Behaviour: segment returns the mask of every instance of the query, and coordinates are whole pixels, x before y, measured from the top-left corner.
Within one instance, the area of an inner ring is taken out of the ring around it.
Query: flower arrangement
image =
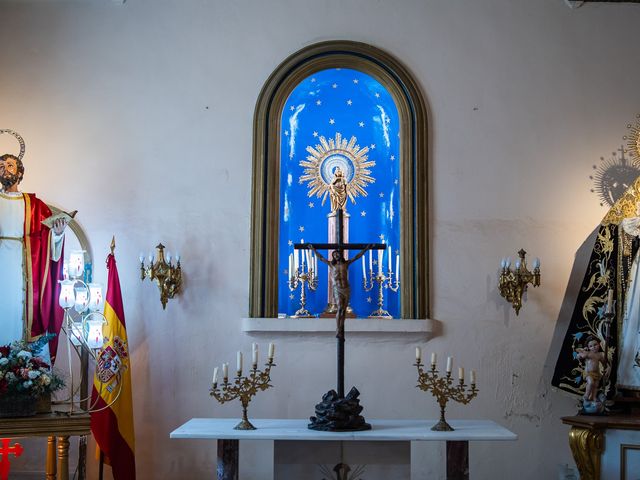
[[[65,385],[63,379],[51,370],[51,366],[39,355],[42,349],[50,340],[53,335],[44,335],[35,342],[31,343],[20,341],[11,343],[10,345],[0,346],[0,400],[18,400],[29,398],[36,399],[60,389]]]

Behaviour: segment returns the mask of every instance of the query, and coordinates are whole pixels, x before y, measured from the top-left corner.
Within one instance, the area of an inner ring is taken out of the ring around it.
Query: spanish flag
[[[114,480],[135,480],[134,434],[130,359],[120,285],[115,258],[112,252],[107,258],[108,281],[104,313],[107,323],[104,328],[105,343],[98,356],[92,391],[91,412],[91,429],[99,449],[104,455],[106,465],[111,465]]]

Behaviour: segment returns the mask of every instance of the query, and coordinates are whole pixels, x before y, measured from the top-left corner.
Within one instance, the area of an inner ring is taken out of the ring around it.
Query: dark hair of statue
[[[10,154],[5,154],[1,156],[0,157],[0,161],[5,161],[11,159],[15,160],[17,164],[18,173],[19,179],[18,177],[18,182],[19,184],[22,180],[24,175],[24,166],[22,160],[14,155]]]

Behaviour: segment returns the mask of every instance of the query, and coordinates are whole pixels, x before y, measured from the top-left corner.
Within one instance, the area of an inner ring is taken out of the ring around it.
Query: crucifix
[[[7,480],[9,477],[10,466],[9,455],[12,454],[16,457],[18,457],[23,453],[23,449],[20,443],[16,443],[11,448],[9,445],[11,439],[7,438],[0,439],[2,445],[0,448],[0,456],[2,459],[0,462],[0,480]]]
[[[345,343],[344,324],[350,296],[350,289],[348,279],[348,267],[368,250],[383,250],[387,247],[382,243],[374,244],[348,243],[343,242],[343,229],[344,207],[342,204],[337,210],[338,217],[337,230],[338,243],[298,243],[294,245],[294,249],[310,249],[314,250],[319,260],[328,265],[333,284],[334,301],[337,301],[336,322],[337,354],[337,392],[331,391],[323,397],[323,402],[330,412],[332,418],[337,414],[332,409],[337,406],[339,410],[344,410],[344,404],[358,399],[348,397],[345,402],[344,387],[344,353]],[[336,425],[334,421],[328,421],[329,425],[322,425],[320,429],[310,425],[309,428],[325,430],[362,430],[362,424],[357,427],[343,424]],[[345,260],[344,250],[360,250],[353,259]],[[318,249],[332,250],[330,261],[317,252]],[[357,398],[357,391],[354,387],[349,395]],[[316,409],[317,414],[321,404]],[[361,410],[363,407],[355,406]],[[312,417],[312,423],[316,417]]]

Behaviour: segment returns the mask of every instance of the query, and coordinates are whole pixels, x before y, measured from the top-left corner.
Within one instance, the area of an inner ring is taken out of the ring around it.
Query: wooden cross
[[[0,480],[8,480],[9,476],[10,465],[9,458],[9,454],[13,454],[15,457],[19,457],[23,452],[23,447],[19,443],[15,443],[13,447],[9,446],[11,439],[7,438],[0,439],[3,445],[0,448]]]
[[[306,249],[310,246],[317,249],[337,250],[342,259],[344,250],[384,250],[387,245],[380,243],[374,244],[352,243],[344,243],[343,228],[344,213],[342,208],[337,210],[338,218],[337,231],[338,243],[298,243],[294,244],[294,249]],[[344,317],[338,329],[337,340],[338,338],[337,353],[337,391],[339,398],[344,398]]]

